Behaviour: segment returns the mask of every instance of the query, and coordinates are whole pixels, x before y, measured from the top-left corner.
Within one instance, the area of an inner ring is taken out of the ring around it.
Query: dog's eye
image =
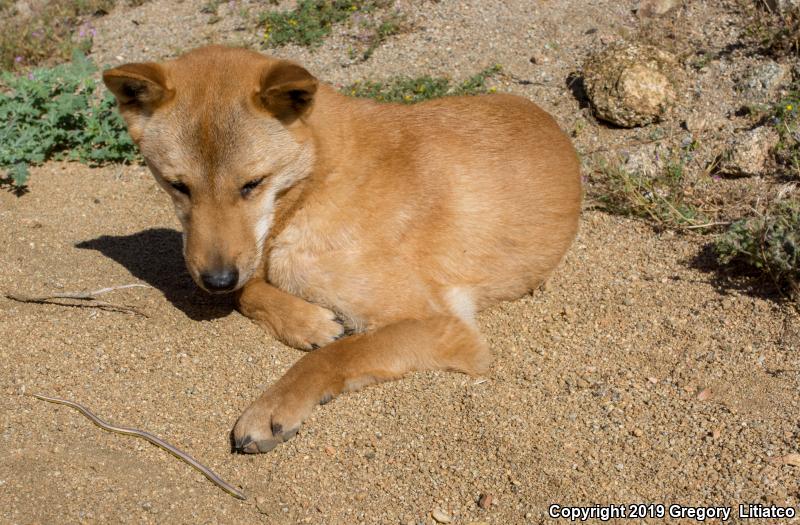
[[[181,182],[174,181],[176,182],[171,182],[169,183],[172,188],[181,193],[187,196],[190,196],[190,191],[187,185]]]
[[[263,182],[264,178],[263,176],[262,178],[256,179],[249,182],[242,186],[240,190],[241,196],[245,197],[249,194],[257,187]]]

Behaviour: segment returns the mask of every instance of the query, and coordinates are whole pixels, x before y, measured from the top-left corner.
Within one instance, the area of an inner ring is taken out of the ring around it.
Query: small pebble
[[[710,388],[705,388],[697,395],[697,399],[700,401],[705,401],[711,399],[713,392]]]
[[[432,511],[431,515],[434,520],[439,523],[450,523],[452,520],[451,516],[442,510],[437,508]]]

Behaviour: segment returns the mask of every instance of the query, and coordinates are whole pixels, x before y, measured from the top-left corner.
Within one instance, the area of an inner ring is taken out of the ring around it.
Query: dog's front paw
[[[346,333],[343,324],[333,311],[311,303],[303,302],[301,307],[286,313],[285,317],[280,322],[280,326],[276,327],[277,337],[290,346],[301,349],[310,350],[324,346],[334,341]]]
[[[240,311],[263,327],[278,339],[290,346],[305,350],[309,350],[329,344],[346,333],[343,324],[333,311],[282,291],[259,279],[253,279],[238,293],[238,306]]]
[[[283,389],[277,386],[273,386],[245,410],[236,423],[232,433],[235,450],[241,453],[263,453],[267,452],[296,435],[302,423],[312,410],[321,400],[303,390]]]

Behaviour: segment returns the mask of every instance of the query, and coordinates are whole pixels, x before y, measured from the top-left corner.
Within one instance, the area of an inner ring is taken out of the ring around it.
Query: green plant
[[[460,84],[453,83],[449,78],[425,76],[415,78],[407,77],[396,77],[383,82],[375,81],[357,82],[345,87],[343,93],[362,98],[370,98],[384,102],[392,102],[413,103],[446,96],[471,95],[492,92],[493,88],[486,87],[486,81],[501,72],[501,66],[495,65],[476,74]]]
[[[800,178],[800,91],[794,91],[787,97],[774,106],[772,110],[773,116],[771,120],[780,136],[780,140],[776,146],[775,153],[777,161],[791,170],[794,176]]]
[[[92,76],[96,71],[95,65],[76,50],[71,62],[48,68],[36,69],[26,75],[15,75],[5,71],[0,77],[0,119],[4,124],[0,129],[0,170],[7,172],[2,181],[18,188],[24,186],[28,178],[28,166],[39,164],[50,159],[71,159],[95,165],[113,162],[130,162],[136,158],[136,149],[128,135],[124,124],[115,109],[116,104],[112,95],[106,92],[102,97],[98,92],[98,83]]]
[[[210,25],[214,24],[221,20],[218,11],[219,7],[222,2],[221,0],[210,0],[203,4],[200,9],[200,13],[211,15],[209,18],[207,23]]]
[[[686,180],[686,168],[683,156],[679,155],[668,160],[665,166],[652,175],[646,174],[640,171],[630,172],[618,163],[610,164],[604,161],[600,161],[599,168],[591,178],[591,196],[598,204],[599,208],[614,214],[644,218],[658,226],[669,228],[700,227],[708,223],[708,218],[691,200],[691,189]]]
[[[690,61],[691,66],[698,71],[700,71],[707,67],[708,65],[714,58],[713,54],[706,52],[702,52],[697,54],[695,58]]]
[[[715,243],[715,249],[719,262],[723,265],[742,265],[769,276],[779,288],[789,288],[796,298],[800,298],[800,200],[792,197],[777,200],[763,212],[751,217],[743,218],[731,224],[725,233],[720,236]]]
[[[215,15],[218,13],[218,9],[223,0],[209,0],[202,5],[200,9],[200,13]]]
[[[353,38],[355,42],[354,46],[350,50],[350,57],[354,59],[358,58],[363,61],[368,60],[374,52],[386,39],[403,31],[406,27],[406,17],[399,11],[393,11],[380,14],[374,17],[366,17],[360,22],[359,32]]]
[[[26,9],[22,12],[15,2],[3,2],[0,8],[0,69],[7,70],[30,67],[50,60],[61,61],[69,59],[75,49],[86,52],[90,49],[95,31],[90,22],[89,17],[95,14],[108,12],[114,4],[114,0],[56,0],[52,1],[33,0],[24,3]]]
[[[321,44],[324,38],[330,34],[333,25],[346,20],[358,10],[368,10],[376,7],[377,1],[353,0],[300,0],[294,10],[274,12],[268,12],[261,15],[258,23],[264,27],[264,43],[268,46],[281,46],[292,43],[304,46],[316,47]]]
[[[387,38],[402,31],[405,27],[405,16],[398,10],[388,10],[396,0],[300,0],[293,10],[263,13],[258,20],[264,31],[264,45],[278,47],[291,43],[308,47],[318,47],[331,32],[334,25],[348,21],[354,32],[349,35],[353,42],[349,52],[351,59],[367,60]]]

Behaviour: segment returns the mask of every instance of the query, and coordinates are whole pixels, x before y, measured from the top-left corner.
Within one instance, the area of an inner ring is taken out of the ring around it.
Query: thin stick
[[[723,221],[719,222],[711,222],[703,224],[699,224],[683,227],[686,229],[697,229],[708,228],[718,226],[722,226],[731,224],[731,221]]]
[[[66,405],[79,411],[96,425],[107,431],[139,437],[169,452],[199,471],[210,480],[226,492],[239,499],[246,500],[246,496],[240,490],[226,482],[210,469],[196,460],[191,456],[156,436],[145,431],[127,427],[114,426],[102,420],[81,404],[68,400],[36,394],[30,394],[35,398],[53,403]]]
[[[150,288],[149,285],[136,283],[104,288],[90,292],[68,292],[56,293],[43,296],[30,296],[6,293],[5,297],[16,301],[28,303],[55,304],[64,306],[89,307],[95,307],[108,309],[126,313],[132,313],[145,317],[149,317],[145,313],[133,307],[125,305],[120,305],[104,301],[98,300],[97,296],[121,289],[125,289],[137,287]],[[90,302],[90,304],[67,304],[53,301],[58,299],[70,299]]]

